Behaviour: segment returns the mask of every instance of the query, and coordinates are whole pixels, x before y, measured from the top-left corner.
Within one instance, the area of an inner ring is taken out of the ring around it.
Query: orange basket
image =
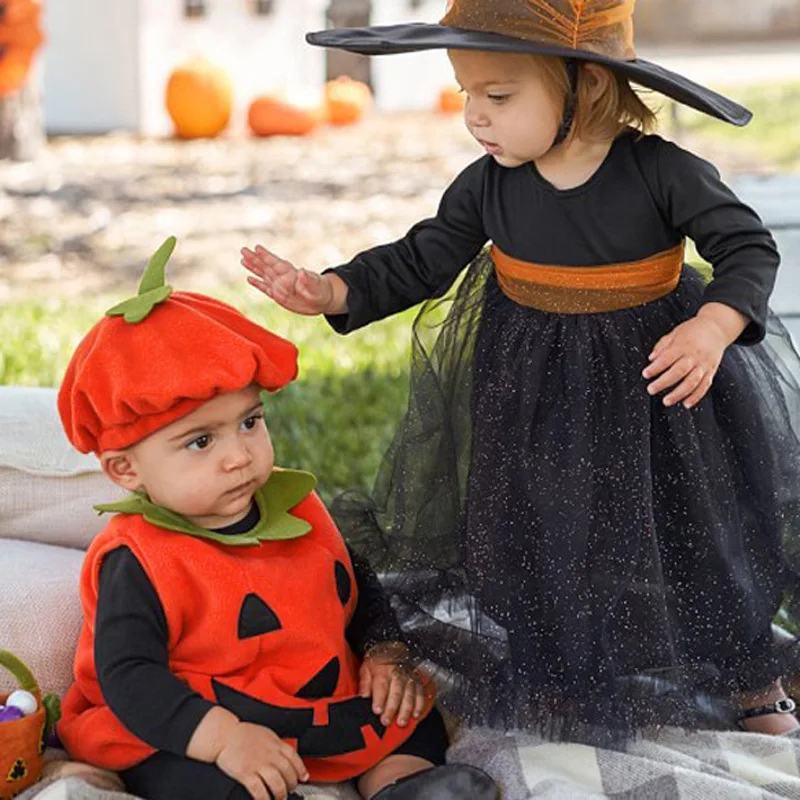
[[[7,651],[0,650],[0,666],[5,667],[18,681],[20,688],[33,694],[37,701],[38,707],[34,713],[19,720],[0,722],[0,799],[11,798],[31,786],[40,778],[43,764],[43,755],[46,737],[59,715],[58,698],[54,695],[42,696],[40,688],[30,670],[17,658]],[[0,704],[4,704],[9,695],[0,693]]]

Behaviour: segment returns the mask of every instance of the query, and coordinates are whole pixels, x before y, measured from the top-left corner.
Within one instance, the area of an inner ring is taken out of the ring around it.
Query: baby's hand
[[[290,792],[297,787],[298,783],[309,779],[308,773],[296,750],[280,739],[272,730],[259,725],[240,722],[233,728],[216,760],[217,766],[226,774],[241,784],[255,800],[285,800]]]
[[[293,312],[305,315],[316,315],[333,311],[334,293],[332,282],[326,277],[303,269],[298,269],[288,261],[281,259],[261,246],[256,246],[255,251],[242,247],[242,265],[253,274],[247,278],[249,283],[285,308]]]
[[[650,355],[650,364],[642,373],[647,380],[660,376],[648,385],[648,392],[653,395],[670,388],[675,387],[664,399],[664,406],[671,406],[682,401],[685,408],[692,408],[704,397],[710,388],[725,351],[730,342],[724,331],[716,322],[698,316],[679,325],[659,341]]]
[[[362,697],[373,697],[373,712],[381,716],[381,723],[387,727],[397,715],[397,724],[401,727],[405,727],[412,715],[418,719],[425,707],[428,694],[427,686],[413,666],[407,649],[402,643],[385,643],[371,647],[365,656],[360,673],[360,693]]]

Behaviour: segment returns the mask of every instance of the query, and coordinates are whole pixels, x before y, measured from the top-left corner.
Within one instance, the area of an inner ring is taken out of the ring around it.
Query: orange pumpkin
[[[341,76],[325,84],[325,101],[327,121],[333,125],[349,125],[361,120],[372,105],[372,93],[368,85],[347,76]]]
[[[43,40],[40,24],[41,9],[38,0],[0,0],[0,95],[10,94],[20,89],[25,82],[34,56]]]
[[[262,95],[255,98],[251,103],[248,110],[248,126],[255,136],[300,136],[308,134],[318,127],[322,120],[321,108],[305,108],[271,95]]]
[[[465,108],[465,95],[456,85],[450,85],[441,89],[438,100],[438,110],[443,113],[449,114],[454,113],[460,113]]]
[[[230,119],[233,106],[233,86],[227,73],[219,67],[204,59],[195,58],[174,69],[169,78],[166,89],[166,108],[174,124],[177,137],[186,139],[215,137],[225,129]]]

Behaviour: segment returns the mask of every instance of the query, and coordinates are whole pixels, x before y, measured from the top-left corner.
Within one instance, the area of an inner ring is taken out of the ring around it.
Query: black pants
[[[250,800],[250,794],[239,784],[214,765],[193,760],[163,751],[159,751],[141,763],[120,773],[127,791],[147,800]],[[413,734],[392,753],[421,757],[436,765],[443,765],[448,744],[444,723],[438,711],[434,709],[417,727]]]

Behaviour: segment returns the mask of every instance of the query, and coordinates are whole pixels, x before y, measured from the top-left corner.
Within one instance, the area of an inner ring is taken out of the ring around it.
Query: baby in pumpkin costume
[[[254,323],[229,306],[203,295],[175,292],[163,282],[165,267],[176,241],[172,239],[150,261],[137,296],[110,310],[82,341],[69,364],[59,395],[59,411],[69,439],[81,452],[96,452],[110,480],[132,492],[125,500],[98,508],[116,514],[88,550],[80,582],[84,620],[75,663],[76,680],[65,698],[59,735],[73,757],[120,773],[128,790],[146,798],[287,798],[300,782],[357,779],[362,796],[391,800],[418,797],[494,799],[495,785],[481,772],[465,766],[443,766],[447,737],[424,681],[410,666],[392,612],[369,565],[351,554],[314,490],[315,480],[309,473],[275,468],[273,450],[263,416],[260,390],[277,391],[297,376],[296,347]]]

